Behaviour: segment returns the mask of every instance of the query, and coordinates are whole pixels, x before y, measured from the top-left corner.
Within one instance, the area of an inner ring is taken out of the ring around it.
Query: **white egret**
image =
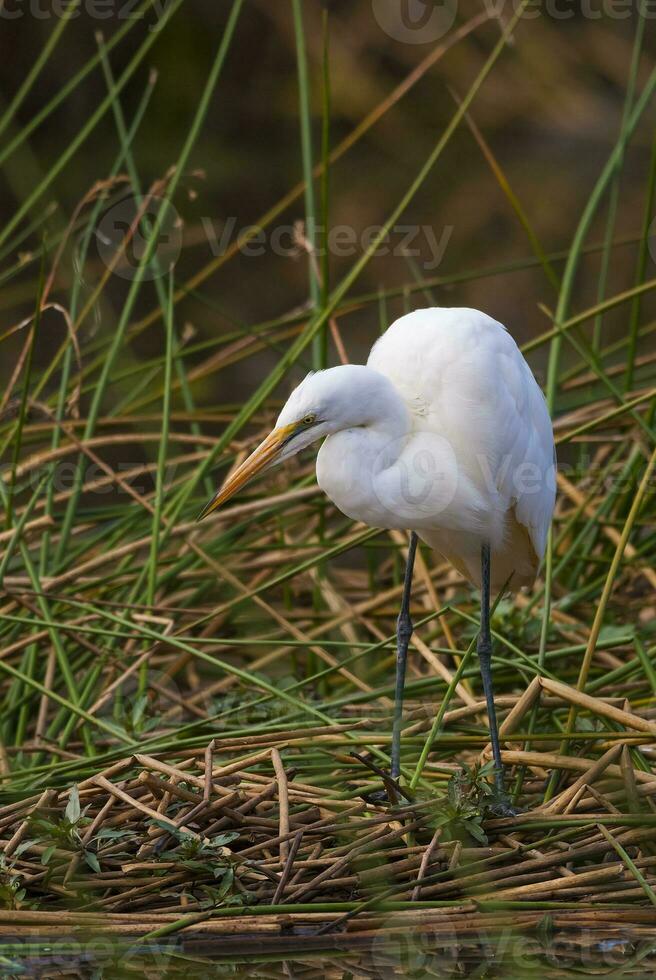
[[[409,313],[394,322],[372,348],[366,365],[342,365],[308,375],[289,397],[272,432],[232,474],[202,512],[201,518],[228,500],[256,473],[293,455],[322,438],[316,466],[318,484],[343,514],[370,526],[411,531],[401,610],[397,625],[396,687],[391,760],[391,777],[399,777],[402,704],[408,646],[413,629],[409,610],[412,575],[418,536],[481,590],[481,616],[477,647],[489,721],[497,787],[503,799],[503,776],[491,673],[490,591],[532,583],[544,551],[555,499],[555,463],[553,431],[545,399],[515,341],[501,324],[480,311],[464,308],[428,308]]]

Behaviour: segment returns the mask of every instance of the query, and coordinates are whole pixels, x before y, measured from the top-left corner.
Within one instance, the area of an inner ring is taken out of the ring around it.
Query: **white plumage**
[[[366,365],[344,365],[311,374],[291,393],[272,432],[230,476],[201,514],[201,518],[227,500],[257,472],[291,456],[317,440],[324,440],[317,457],[317,481],[342,513],[371,526],[412,531],[397,633],[397,660],[390,774],[396,779],[400,773],[402,706],[408,646],[411,634],[410,593],[417,534],[481,590],[481,625],[477,645],[488,714],[500,807],[507,809],[491,672],[490,589],[499,590],[507,583],[514,589],[533,581],[544,552],[555,499],[555,464],[553,431],[544,397],[518,347],[502,325],[482,312],[465,308],[419,310],[397,319],[374,345]]]
[[[545,399],[515,341],[501,324],[480,311],[466,308],[427,308],[410,313],[396,320],[373,346],[366,365],[345,365],[310,374],[290,395],[271,434],[229,478],[203,512],[208,513],[230,497],[259,470],[288,458],[314,442],[324,439],[317,460],[318,484],[343,513],[370,526],[413,530],[473,583],[480,586],[480,548],[484,542],[491,546],[491,587],[500,589],[512,573],[511,588],[532,583],[542,556],[555,499],[555,465],[553,434]]]
[[[480,585],[480,547],[485,539],[491,544],[492,587],[500,588],[512,573],[511,588],[532,582],[543,554],[555,497],[554,450],[552,428],[544,397],[514,340],[501,324],[477,310],[433,308],[415,311],[396,320],[373,346],[366,367],[345,366],[310,375],[291,395],[277,422],[279,428],[310,413],[319,421],[298,437],[306,443],[327,434],[318,456],[317,475],[320,486],[342,512],[371,526],[413,530],[476,585]],[[283,457],[301,448],[295,437]]]
[[[544,396],[513,338],[501,324],[480,311],[465,308],[419,310],[397,320],[373,347],[367,364],[390,378],[404,398],[412,414],[415,430],[435,432],[450,444],[456,458],[458,482],[451,508],[454,527],[440,525],[439,515],[436,528],[417,527],[420,536],[476,584],[480,586],[480,544],[486,535],[491,544],[492,583],[500,588],[513,570],[512,587],[532,583],[543,555],[555,500],[554,444],[552,427]],[[411,438],[406,453],[413,451]]]

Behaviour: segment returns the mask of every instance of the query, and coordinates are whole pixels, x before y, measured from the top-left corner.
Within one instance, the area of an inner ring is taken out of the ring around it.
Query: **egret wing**
[[[457,460],[463,502],[470,504],[469,510],[480,509],[491,540],[513,533],[508,522],[515,521],[526,530],[538,560],[542,557],[555,498],[554,448],[552,427],[543,394],[512,337],[500,323],[479,311],[463,308],[433,308],[413,312],[394,322],[372,348],[367,365],[390,378],[404,399],[413,420],[413,429],[423,441],[430,432],[449,443]]]

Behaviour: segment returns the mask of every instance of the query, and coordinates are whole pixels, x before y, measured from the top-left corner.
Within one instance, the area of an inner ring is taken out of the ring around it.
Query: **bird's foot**
[[[490,808],[490,812],[493,816],[501,818],[513,817],[517,816],[523,812],[521,808],[516,807],[509,803],[502,801],[493,804]]]
[[[374,805],[380,805],[382,806],[390,804],[390,796],[386,789],[382,789],[363,794],[363,799],[368,803]]]
[[[394,806],[405,801],[412,802],[412,794],[401,787],[399,775],[394,775],[378,766],[370,759],[357,752],[352,752],[351,755],[377,776],[381,778],[383,783],[383,789],[361,794],[365,802],[377,805],[389,805]]]
[[[514,806],[509,796],[504,789],[497,788],[488,806],[488,810],[491,815],[498,818],[504,818],[516,816],[523,812],[521,808]]]
[[[383,776],[383,788],[364,794],[363,799],[370,804],[394,807],[411,800],[411,796],[400,786],[399,777],[393,777],[385,773]]]

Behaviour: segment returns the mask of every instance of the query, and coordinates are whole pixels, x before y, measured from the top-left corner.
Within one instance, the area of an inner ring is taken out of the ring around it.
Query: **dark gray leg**
[[[416,534],[411,532],[400,612],[397,621],[397,652],[395,694],[393,724],[391,756],[391,775],[393,779],[398,779],[400,772],[401,731],[405,680],[408,648],[413,630],[413,625],[410,615],[410,602],[413,571],[418,539]]]
[[[504,777],[500,749],[493,688],[491,663],[492,645],[490,627],[490,549],[489,544],[484,544],[481,549],[481,605],[480,628],[477,644],[477,650],[489,721],[491,745],[495,767],[495,780],[498,793],[501,797],[505,797]]]

